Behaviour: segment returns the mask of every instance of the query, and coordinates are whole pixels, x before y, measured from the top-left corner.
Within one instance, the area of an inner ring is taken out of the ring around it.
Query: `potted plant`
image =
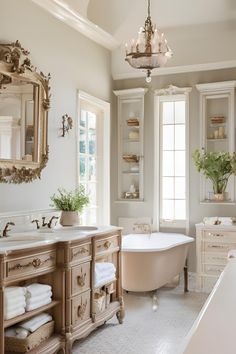
[[[230,176],[236,174],[236,153],[222,152],[205,152],[201,154],[199,150],[196,150],[193,155],[193,159],[197,168],[199,172],[202,172],[204,176],[212,182],[215,200],[219,200],[220,201],[224,200],[224,195],[227,185]]]
[[[81,213],[83,209],[89,202],[89,197],[86,195],[84,187],[81,185],[73,191],[69,191],[69,192],[62,188],[58,190],[58,195],[55,194],[51,197],[52,205],[53,206],[62,211],[60,220],[60,224],[64,226],[71,226],[79,224],[79,213]]]

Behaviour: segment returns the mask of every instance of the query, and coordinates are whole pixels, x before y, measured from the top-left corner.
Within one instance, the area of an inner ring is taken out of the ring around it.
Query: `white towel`
[[[50,291],[42,295],[37,296],[33,296],[29,298],[26,299],[26,304],[27,306],[36,304],[37,303],[40,301],[47,300],[47,299],[52,297],[52,292]]]
[[[12,318],[16,317],[25,313],[25,308],[23,307],[22,307],[18,308],[19,309],[13,311],[9,311],[5,312],[4,317],[5,320],[8,320]]]
[[[50,321],[52,321],[52,316],[46,313],[43,313],[36,316],[29,320],[23,322],[19,324],[19,326],[31,332],[33,332],[37,330],[40,327],[46,323]]]
[[[15,297],[6,296],[4,293],[4,305],[9,306],[13,306],[21,304],[25,302],[25,296],[23,295],[18,295]]]
[[[114,273],[116,271],[116,269],[113,263],[107,262],[97,262],[95,265],[95,272],[102,272],[106,271],[113,270]]]
[[[30,334],[29,331],[23,328],[17,327],[15,331],[16,331],[16,337],[18,338],[25,339]]]
[[[52,298],[50,297],[49,297],[45,299],[34,303],[35,304],[27,305],[26,306],[26,311],[31,311],[38,308],[46,305],[52,302]]]
[[[11,298],[9,297],[13,298],[18,296],[19,295],[25,295],[26,291],[27,290],[23,287],[17,287],[11,286],[13,287],[6,287],[4,293],[5,291],[5,296]]]
[[[24,297],[21,301],[18,301],[18,303],[13,304],[4,302],[4,309],[5,313],[7,312],[11,312],[23,307],[25,308],[26,306],[26,302]]]
[[[50,285],[35,283],[26,287],[27,293],[27,297],[38,296],[47,293],[47,292],[52,290],[52,287]]]
[[[115,274],[115,273],[109,277],[102,277],[98,279],[95,278],[95,287],[99,287],[104,285],[116,279]]]
[[[5,336],[8,337],[16,337],[16,331],[15,327],[9,327],[11,328],[7,328],[5,331]]]

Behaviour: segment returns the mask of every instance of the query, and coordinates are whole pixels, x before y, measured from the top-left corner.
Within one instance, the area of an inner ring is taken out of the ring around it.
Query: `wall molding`
[[[236,68],[236,60],[232,60],[230,61],[216,62],[200,64],[189,65],[181,66],[169,67],[159,68],[155,70],[152,71],[152,77],[156,76],[167,75],[184,73],[193,72],[206,71],[223,69]],[[145,73],[140,70],[132,71],[134,72],[120,73],[113,73],[113,79],[116,80],[133,79],[142,77],[144,78],[145,77]]]
[[[42,8],[50,13],[55,17],[66,24],[90,39],[104,47],[110,50],[116,49],[119,45],[116,39],[110,34],[81,15],[62,0],[30,0]]]

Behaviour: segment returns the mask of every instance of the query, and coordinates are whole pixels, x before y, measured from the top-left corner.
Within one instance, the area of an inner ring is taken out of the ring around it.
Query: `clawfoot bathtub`
[[[124,290],[139,292],[155,290],[170,282],[173,278],[181,273],[185,265],[189,244],[195,240],[192,238],[181,234],[167,233],[152,233],[150,234],[130,234],[123,237],[122,244],[122,286]]]

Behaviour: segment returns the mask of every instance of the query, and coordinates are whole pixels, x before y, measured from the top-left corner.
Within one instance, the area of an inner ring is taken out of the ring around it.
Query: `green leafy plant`
[[[202,172],[207,179],[211,180],[213,187],[214,194],[221,194],[225,192],[230,175],[236,175],[236,153],[222,152],[209,152],[201,153],[197,149],[193,154],[193,159],[197,168],[198,172]]]
[[[75,211],[82,212],[83,208],[89,203],[89,197],[86,195],[84,187],[81,185],[73,191],[68,192],[63,188],[58,189],[58,195],[54,194],[51,198],[51,200],[53,204],[51,206],[55,207],[60,210],[65,211]]]

